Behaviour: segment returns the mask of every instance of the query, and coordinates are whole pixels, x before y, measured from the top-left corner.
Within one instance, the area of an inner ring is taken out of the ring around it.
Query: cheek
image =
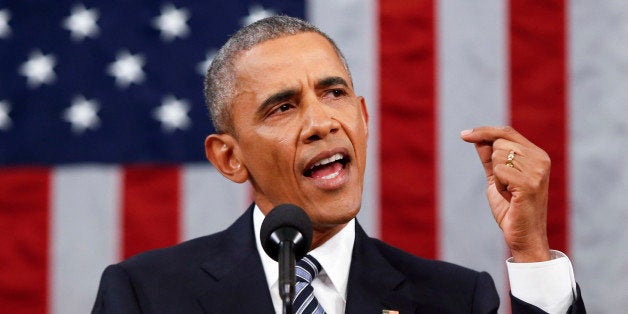
[[[288,160],[292,160],[294,157],[298,141],[299,131],[299,127],[296,121],[288,121],[279,125],[265,127],[264,125],[257,130],[258,138],[258,145],[259,149],[269,152],[278,159]]]
[[[366,151],[367,138],[368,139],[366,126],[362,117],[359,113],[354,113],[342,122],[343,127],[348,135],[357,154]]]
[[[257,177],[257,180],[265,180],[274,174],[286,174],[292,172],[293,162],[295,150],[293,142],[290,138],[283,136],[284,132],[277,131],[266,134],[262,132],[258,133],[259,136],[251,137],[245,142],[246,150],[243,154],[247,165],[249,165],[249,170],[254,177]]]
[[[364,174],[366,165],[367,153],[367,131],[365,128],[364,124],[359,116],[353,116],[349,123],[343,125],[353,148],[355,155],[355,163],[359,170],[360,174],[360,178],[362,181]]]

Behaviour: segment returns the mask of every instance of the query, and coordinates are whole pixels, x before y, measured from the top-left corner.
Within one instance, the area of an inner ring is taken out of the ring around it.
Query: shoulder
[[[148,273],[165,275],[174,274],[178,272],[188,271],[192,269],[198,270],[202,265],[219,256],[233,255],[235,251],[242,249],[250,250],[254,245],[252,218],[252,206],[230,226],[225,230],[209,235],[186,241],[170,247],[152,250],[135,255],[117,265],[134,274]]]
[[[497,298],[497,293],[491,276],[485,272],[481,272],[448,262],[428,259],[415,256],[376,239],[370,239],[383,257],[394,268],[401,273],[416,286],[419,290],[429,290],[429,294],[444,294],[452,296],[458,295],[463,298],[476,294],[485,295],[491,298]]]
[[[202,269],[203,257],[199,254],[214,243],[219,243],[220,233],[192,240],[171,247],[148,251],[131,257],[126,260],[108,267],[103,272],[96,301],[94,306],[93,313],[117,312],[124,313],[157,312],[168,312],[168,306],[184,306],[191,314],[195,297],[203,291],[203,281],[199,278],[207,278]]]
[[[480,272],[458,265],[447,262],[421,258],[391,246],[377,239],[370,239],[381,255],[397,272],[403,274],[414,295],[418,296],[426,307],[430,307],[436,312],[459,312],[463,311],[480,312],[495,312],[499,306],[499,298],[493,280],[487,272]]]
[[[424,312],[452,313],[467,312],[490,312],[497,309],[499,305],[499,298],[492,279],[488,273],[480,272],[458,265],[442,261],[432,260],[416,256],[378,240],[369,237],[358,227],[356,237],[356,245],[353,256],[357,260],[351,261],[359,270],[359,274],[368,273],[375,273],[379,281],[383,280],[399,294],[416,301]],[[360,275],[355,277],[363,280]]]
[[[194,259],[202,258],[201,253],[209,251],[213,251],[215,246],[220,246],[222,241],[220,240],[224,231],[213,234],[185,241],[173,246],[146,251],[132,256],[120,263],[121,266],[125,267],[147,266],[151,264],[171,263],[185,260],[189,262],[196,260]]]
[[[115,265],[115,267],[124,272],[135,281],[137,280],[142,282],[175,278],[194,271],[200,271],[203,263],[208,257],[219,253],[224,241],[220,241],[224,232],[222,232],[202,237],[183,242],[174,246],[152,250],[140,253],[129,258]]]
[[[439,278],[444,276],[458,278],[461,280],[473,280],[480,272],[465,267],[444,261],[434,260],[419,257],[392,246],[380,240],[371,238],[374,244],[382,255],[393,267],[407,275],[413,277],[428,278],[432,277]]]

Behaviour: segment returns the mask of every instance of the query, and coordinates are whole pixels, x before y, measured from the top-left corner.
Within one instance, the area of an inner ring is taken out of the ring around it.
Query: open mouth
[[[319,160],[310,165],[304,172],[304,176],[316,179],[332,179],[337,177],[342,171],[349,162],[350,160],[349,156],[343,153],[336,153],[331,156]]]

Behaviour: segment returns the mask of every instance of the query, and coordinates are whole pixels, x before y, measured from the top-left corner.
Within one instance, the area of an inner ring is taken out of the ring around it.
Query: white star
[[[19,73],[27,77],[27,82],[30,88],[38,88],[42,83],[51,84],[56,78],[56,76],[53,69],[56,64],[55,58],[52,54],[44,55],[39,51],[35,51],[30,54],[29,60],[20,66]]]
[[[11,30],[9,24],[8,26],[8,22],[10,19],[10,13],[11,12],[6,9],[2,9],[4,10],[0,10],[0,38],[7,38],[11,34]]]
[[[162,40],[167,41],[171,41],[177,37],[181,38],[185,37],[189,34],[190,30],[186,23],[190,15],[188,10],[184,8],[178,9],[171,4],[161,7],[161,15],[152,19],[152,25],[160,31]]]
[[[206,53],[206,57],[204,61],[198,63],[197,67],[197,71],[200,75],[205,76],[207,71],[207,70],[211,64],[212,61],[217,53],[217,52],[214,48]]]
[[[249,15],[241,19],[241,24],[244,26],[251,24],[259,20],[276,15],[274,11],[269,9],[268,10],[259,5],[254,5],[249,8]]]
[[[162,123],[162,129],[168,132],[172,132],[177,129],[183,130],[187,128],[192,124],[187,114],[188,114],[190,107],[189,103],[184,100],[177,100],[173,95],[168,95],[162,101],[162,105],[154,110],[153,113],[154,118]]]
[[[73,100],[71,106],[64,111],[63,117],[67,122],[71,123],[73,132],[78,133],[82,133],[88,129],[96,129],[100,124],[100,120],[97,114],[99,107],[98,101],[92,100],[87,100],[83,95],[78,95]]]
[[[99,16],[99,13],[97,9],[91,9],[87,10],[83,4],[73,6],[70,17],[65,18],[62,24],[64,28],[68,29],[71,33],[72,39],[76,41],[81,41],[88,37],[94,38],[98,35],[99,31],[98,25],[96,23]]]
[[[145,76],[142,67],[145,63],[144,57],[140,54],[132,55],[127,51],[123,51],[118,53],[116,61],[110,64],[107,70],[107,73],[115,77],[116,85],[121,88],[127,88],[132,83],[139,84],[144,80]]]
[[[12,122],[8,114],[8,113],[11,109],[9,104],[8,101],[3,100],[1,101],[0,102],[0,129],[3,130],[7,130],[11,127],[12,123]]]

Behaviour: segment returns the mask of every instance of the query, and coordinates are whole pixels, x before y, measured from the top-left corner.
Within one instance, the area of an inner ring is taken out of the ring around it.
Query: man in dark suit
[[[264,215],[277,205],[290,202],[303,208],[312,222],[314,231],[310,255],[323,266],[312,282],[314,300],[329,313],[381,313],[386,310],[408,313],[491,313],[497,311],[499,300],[491,276],[447,263],[422,259],[403,252],[367,236],[355,219],[361,204],[368,132],[368,115],[364,98],[355,95],[347,63],[331,39],[307,22],[287,17],[273,17],[249,25],[233,36],[217,54],[207,74],[205,91],[208,104],[217,133],[207,137],[205,144],[207,157],[225,177],[237,183],[251,182],[255,202],[228,230],[168,248],[144,253],[105,269],[93,313],[273,313],[282,309],[277,287],[277,266],[261,249],[259,234]],[[462,132],[463,140],[474,143],[487,174],[489,203],[513,256],[508,264],[511,278],[513,312],[585,312],[582,300],[573,280],[569,259],[549,249],[546,233],[546,212],[550,162],[546,153],[510,128],[482,127]],[[548,274],[556,279],[545,283]]]

